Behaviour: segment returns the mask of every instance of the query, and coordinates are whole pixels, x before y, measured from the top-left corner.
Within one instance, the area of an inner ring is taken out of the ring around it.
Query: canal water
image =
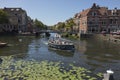
[[[113,43],[111,42],[98,39],[91,38],[85,39],[76,40],[72,40],[74,43],[76,48],[75,52],[69,52],[53,50],[49,48],[47,44],[48,38],[44,37],[26,36],[0,36],[0,41],[9,43],[7,47],[0,48],[0,56],[8,56],[13,55],[17,58],[15,59],[34,59],[38,61],[41,61],[46,60],[55,62],[58,61],[65,63],[66,65],[71,63],[75,65],[75,66],[79,66],[84,67],[90,70],[94,73],[100,72],[104,73],[107,71],[105,70],[111,69],[115,72],[114,75],[114,76],[116,80],[120,80],[120,44]]]

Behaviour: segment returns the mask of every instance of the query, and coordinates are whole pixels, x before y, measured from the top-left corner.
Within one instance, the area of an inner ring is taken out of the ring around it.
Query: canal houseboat
[[[48,45],[49,47],[57,50],[61,50],[70,51],[74,51],[75,49],[75,47],[73,43],[69,41],[59,38],[53,38],[48,40]]]

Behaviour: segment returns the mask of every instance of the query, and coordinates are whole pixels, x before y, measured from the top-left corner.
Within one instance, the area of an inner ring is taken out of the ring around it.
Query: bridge
[[[37,36],[38,36],[43,33],[45,33],[46,36],[50,36],[49,32],[50,33],[59,33],[61,31],[49,30],[38,30],[40,31],[36,31],[35,34]]]
[[[36,33],[59,33],[59,31],[53,30],[38,30],[40,31],[36,31]]]
[[[43,33],[47,34],[52,33],[64,33],[66,32],[62,32],[57,30],[38,30],[36,31],[36,35],[38,35]],[[66,33],[73,34],[78,34],[78,32],[69,31],[69,32]]]

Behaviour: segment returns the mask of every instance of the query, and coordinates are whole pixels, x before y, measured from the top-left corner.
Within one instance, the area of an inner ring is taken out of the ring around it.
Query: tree
[[[9,22],[8,17],[6,12],[1,9],[0,10],[0,24],[8,23]]]
[[[72,31],[74,26],[76,25],[73,20],[73,18],[69,18],[71,19],[66,20],[66,22],[58,22],[56,25],[52,26],[54,30],[63,30],[66,31],[64,30],[68,31]]]
[[[57,25],[57,29],[60,30],[64,28],[65,27],[65,23],[61,22],[60,21]]]
[[[75,24],[72,18],[71,18],[67,20],[66,21],[66,27],[73,27]]]
[[[68,30],[72,31],[73,30],[73,26],[75,26],[76,25],[71,17],[70,19],[66,20],[65,28]]]
[[[36,18],[34,22],[35,26],[36,27],[40,29],[46,29],[47,26],[42,23],[42,22],[37,19]]]

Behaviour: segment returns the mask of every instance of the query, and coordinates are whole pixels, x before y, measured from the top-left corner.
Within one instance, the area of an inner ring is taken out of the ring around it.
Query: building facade
[[[8,17],[9,23],[4,24],[0,24],[0,32],[10,32],[14,31],[19,32],[24,32],[28,31],[28,27],[31,27],[30,24],[31,26],[30,21],[31,21],[30,18],[28,18],[26,11],[21,8],[5,8],[7,7],[3,8],[3,12],[4,10],[6,12]]]
[[[92,6],[92,7],[82,11],[83,12],[78,13],[74,16],[74,20],[77,25],[76,27],[78,27],[79,31],[82,33],[99,33],[103,31],[105,31],[109,33],[115,31],[120,30],[120,9],[114,8],[116,9],[110,10],[106,7],[101,7],[97,5],[94,3]]]

